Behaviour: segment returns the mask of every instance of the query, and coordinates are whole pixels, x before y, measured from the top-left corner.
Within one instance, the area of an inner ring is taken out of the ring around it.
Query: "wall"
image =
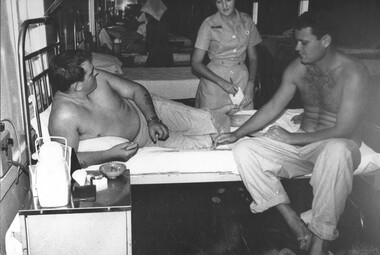
[[[336,44],[348,47],[359,48],[380,48],[380,1],[376,0],[310,0],[310,9],[315,10],[323,10],[330,13],[337,31],[337,39]]]
[[[1,85],[1,111],[0,119],[6,123],[5,128],[9,131],[14,141],[13,152],[13,160],[24,164],[26,162],[25,147],[25,138],[24,125],[22,117],[22,110],[19,85],[19,71],[17,58],[18,56],[17,47],[19,28],[25,19],[40,17],[43,15],[43,0],[36,1],[22,0],[1,0]],[[18,167],[13,166],[4,177],[0,178],[0,254],[5,254],[5,242],[4,237],[8,228],[15,216],[22,202],[29,187],[29,180],[25,173],[21,175],[17,185]],[[32,42],[27,45],[30,46],[35,43]]]

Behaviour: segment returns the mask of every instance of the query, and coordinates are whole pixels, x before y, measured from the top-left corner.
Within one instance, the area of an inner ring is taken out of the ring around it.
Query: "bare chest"
[[[329,112],[336,113],[340,104],[341,98],[341,93],[342,89],[339,85],[337,79],[336,73],[334,71],[324,74],[307,69],[304,75],[301,80],[299,88],[301,95],[303,101],[305,105],[319,108],[325,110]]]
[[[122,101],[109,103],[97,104],[89,105],[85,107],[81,108],[81,123],[79,132],[82,139],[87,139],[96,137],[107,136],[125,136],[124,130],[128,126],[130,119],[129,120],[130,110],[127,104]],[[119,127],[125,127],[122,129]]]

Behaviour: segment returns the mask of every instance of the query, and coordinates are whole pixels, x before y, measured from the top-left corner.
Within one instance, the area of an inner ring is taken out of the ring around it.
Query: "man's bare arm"
[[[112,89],[116,91],[121,97],[133,100],[140,109],[146,118],[147,119],[157,116],[150,93],[147,90],[147,89],[140,84],[135,82],[104,71],[98,70],[100,75],[100,79],[102,78],[106,80],[106,82],[110,85]]]
[[[235,132],[220,135],[214,139],[214,145],[234,142],[238,139],[245,136],[259,131],[267,125],[272,121],[284,110],[286,106],[293,97],[296,91],[296,86],[294,82],[294,71],[297,70],[297,64],[294,60],[288,67],[285,71],[283,75],[282,82],[279,88],[276,92],[274,96],[262,107],[247,121],[239,128]]]
[[[138,149],[138,144],[129,142],[124,142],[113,147],[107,150],[100,151],[86,152],[78,152],[77,155],[80,164],[82,168],[111,161],[120,161],[125,162],[129,160],[133,156],[137,153]]]
[[[121,97],[130,99],[134,101],[144,115],[148,122],[149,130],[149,134],[153,142],[157,142],[157,139],[162,140],[166,140],[169,135],[169,131],[165,124],[160,121],[157,117],[152,98],[150,94],[147,89],[140,84],[135,82],[112,74],[104,71],[99,71],[100,75],[99,79],[104,79],[110,85],[112,89],[116,91]]]
[[[297,68],[297,64],[293,62],[285,71],[282,78],[282,81],[279,88],[271,99],[262,107],[245,123],[237,130],[235,132],[238,136],[240,138],[246,135],[260,130],[270,123],[274,119],[282,112],[293,97],[296,91],[296,86],[294,82],[294,78],[293,71]]]

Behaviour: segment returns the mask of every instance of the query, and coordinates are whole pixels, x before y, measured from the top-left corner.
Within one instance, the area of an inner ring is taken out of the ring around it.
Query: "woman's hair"
[[[324,12],[315,12],[307,11],[309,12],[305,12],[298,17],[295,23],[294,28],[298,30],[300,30],[305,28],[310,27],[312,32],[317,38],[318,40],[325,35],[328,34],[332,37],[333,37],[334,29],[333,23],[331,21],[329,16]]]
[[[68,50],[59,55],[53,57],[50,63],[49,68],[49,78],[51,83],[54,91],[60,90],[58,91],[66,92],[70,87],[73,83],[84,80],[85,70],[80,66],[86,61],[92,61],[92,57],[91,53],[81,50]]]

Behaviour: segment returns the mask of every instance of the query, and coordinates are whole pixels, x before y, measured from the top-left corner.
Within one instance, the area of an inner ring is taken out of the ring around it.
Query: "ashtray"
[[[107,162],[109,163],[102,164],[99,169],[100,172],[110,179],[115,179],[119,176],[127,169],[125,165],[123,163],[117,162]]]

